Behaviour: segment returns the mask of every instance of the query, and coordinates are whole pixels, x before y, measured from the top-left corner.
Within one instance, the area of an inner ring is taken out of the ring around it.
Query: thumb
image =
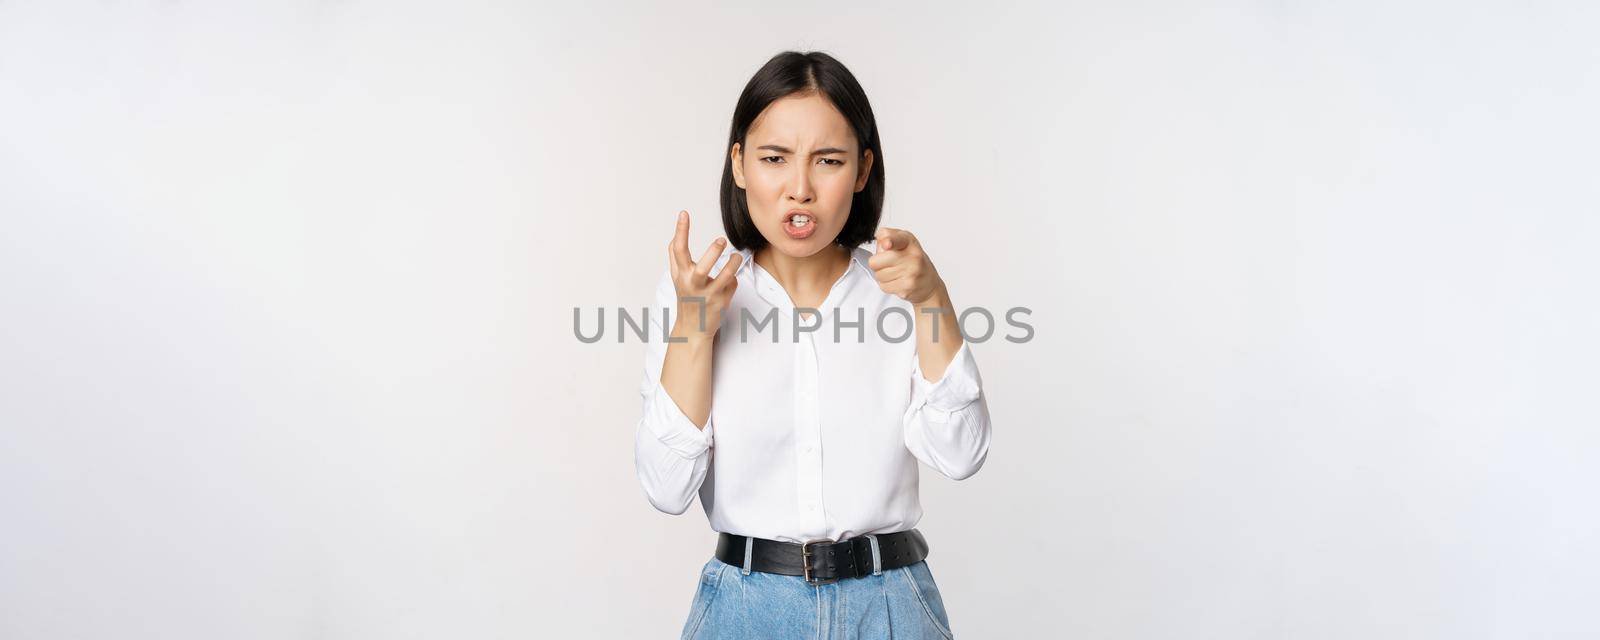
[[[877,241],[879,250],[883,251],[892,249],[890,236],[887,228],[880,228],[877,233]]]

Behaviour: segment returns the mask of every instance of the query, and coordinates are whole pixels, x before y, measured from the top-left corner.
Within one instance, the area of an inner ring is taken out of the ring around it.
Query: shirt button
[[[807,509],[811,511],[815,511],[816,507],[815,503],[808,503],[807,505]]]
[[[811,445],[807,445],[804,449],[804,452],[808,453],[812,451],[813,447]]]

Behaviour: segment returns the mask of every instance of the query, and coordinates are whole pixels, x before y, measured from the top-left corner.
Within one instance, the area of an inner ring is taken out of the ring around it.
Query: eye
[[[827,163],[831,163],[830,166],[840,166],[844,164],[844,162],[836,159],[826,158],[821,159]]]
[[[769,161],[776,160],[782,161],[784,159],[780,156],[769,156],[765,157],[762,157],[761,160],[769,164],[778,164],[781,162],[771,162]]]

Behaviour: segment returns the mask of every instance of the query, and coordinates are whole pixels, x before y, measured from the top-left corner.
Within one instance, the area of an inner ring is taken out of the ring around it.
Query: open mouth
[[[804,239],[810,236],[815,230],[816,223],[815,218],[807,211],[794,210],[789,212],[784,218],[783,230],[793,239]]]

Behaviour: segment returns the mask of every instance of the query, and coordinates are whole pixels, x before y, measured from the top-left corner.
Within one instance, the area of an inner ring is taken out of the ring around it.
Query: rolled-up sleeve
[[[675,515],[685,513],[707,475],[713,442],[713,426],[709,418],[704,429],[697,428],[659,382],[667,349],[665,338],[671,326],[665,324],[665,311],[675,308],[675,291],[668,272],[657,284],[654,307],[650,309],[643,376],[639,389],[642,402],[642,414],[636,426],[635,441],[635,460],[637,476],[649,502],[658,510]]]
[[[985,397],[982,392],[982,381],[968,342],[964,341],[939,380],[930,382],[923,377],[918,359],[912,358],[912,386],[911,401],[903,417],[904,443],[914,456],[943,475],[955,480],[963,480],[975,474],[985,462],[990,444],[992,427]]]

